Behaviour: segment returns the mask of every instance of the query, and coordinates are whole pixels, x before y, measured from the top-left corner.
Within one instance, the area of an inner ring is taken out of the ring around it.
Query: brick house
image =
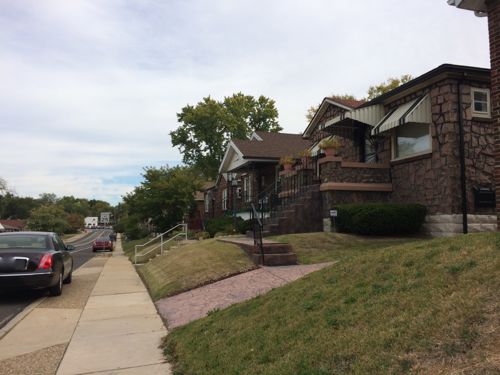
[[[250,215],[249,210],[251,203],[258,204],[259,196],[266,191],[273,191],[277,180],[279,169],[279,159],[283,156],[289,156],[296,157],[300,151],[307,149],[311,146],[311,142],[298,134],[274,133],[270,132],[256,131],[246,140],[232,139],[229,143],[219,169],[219,174],[214,189],[206,192],[207,211],[212,211],[214,217],[234,214],[248,220]]]
[[[500,0],[448,0],[448,4],[463,9],[474,11],[476,15],[481,17],[488,16],[488,24],[490,51],[491,77],[491,112],[495,134],[494,142],[495,146],[494,152],[495,164],[496,200],[497,228],[500,228],[500,134]]]

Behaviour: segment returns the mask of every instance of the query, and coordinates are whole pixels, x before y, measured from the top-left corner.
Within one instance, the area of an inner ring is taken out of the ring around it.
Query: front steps
[[[297,264],[297,256],[293,251],[291,245],[267,240],[263,240],[263,244],[264,262],[262,262],[262,255],[259,246],[255,246],[252,239],[245,237],[219,237],[218,240],[224,242],[236,244],[242,248],[255,263],[259,265],[272,266],[294,265]]]
[[[286,204],[277,210],[276,215],[265,219],[263,232],[267,235],[273,235],[291,233],[298,233],[322,231],[321,194],[319,190],[319,185],[312,185],[292,202]]]

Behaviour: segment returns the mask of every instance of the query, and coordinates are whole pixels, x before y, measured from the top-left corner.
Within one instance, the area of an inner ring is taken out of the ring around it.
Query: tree
[[[398,77],[390,77],[385,81],[379,84],[374,86],[370,86],[368,90],[368,95],[367,99],[370,100],[375,98],[400,86],[401,85],[413,79],[412,75],[405,74]]]
[[[160,168],[148,167],[143,175],[144,181],[124,198],[127,209],[127,216],[123,215],[121,220],[125,230],[131,231],[133,228],[130,223],[135,223],[135,228],[140,227],[144,223],[149,222],[154,225],[157,231],[163,231],[179,223],[194,205],[194,193],[201,188],[201,182],[192,168],[184,167],[173,167],[175,168],[164,167]]]
[[[67,219],[67,214],[63,210],[56,206],[52,205],[44,205],[33,210],[27,222],[27,226],[32,230],[39,231],[44,231],[60,233],[68,233],[71,229]]]
[[[319,105],[309,107],[306,114],[306,119],[310,122],[318,110],[321,103],[317,104]],[[346,100],[357,100],[356,97],[350,94],[338,95],[333,94],[329,97],[331,98],[335,100],[335,99]]]
[[[0,177],[0,196],[2,196],[8,192],[8,186],[6,180]]]
[[[254,130],[277,132],[283,129],[278,123],[278,111],[273,100],[263,96],[256,99],[252,96],[237,93],[225,98],[222,102],[206,97],[195,106],[189,105],[183,107],[177,115],[178,121],[181,125],[174,131],[170,132],[172,145],[177,146],[183,155],[183,160],[187,165],[195,167],[206,177],[215,178],[229,140],[233,138],[246,139]]]
[[[67,214],[67,220],[71,233],[75,233],[79,230],[84,227],[84,217],[76,213],[69,213],[71,214]]]
[[[8,191],[5,195],[0,195],[0,219],[27,219],[33,209],[40,206],[40,202],[36,199],[29,197],[19,197]]]
[[[56,194],[52,193],[43,193],[39,195],[39,200],[42,205],[48,205],[57,203],[58,198],[57,198]]]

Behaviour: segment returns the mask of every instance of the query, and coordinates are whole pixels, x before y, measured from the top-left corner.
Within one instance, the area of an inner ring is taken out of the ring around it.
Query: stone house
[[[322,128],[311,128],[304,136],[314,136],[315,131],[332,134],[343,140],[337,156],[319,159],[320,189],[323,201],[323,218],[325,223],[329,223],[328,210],[337,204],[355,202],[380,202],[417,203],[425,205],[428,210],[426,230],[433,235],[447,235],[473,230],[496,230],[496,220],[494,204],[494,127],[491,120],[490,85],[490,71],[486,69],[444,64],[405,84],[350,111],[326,119]]]
[[[464,232],[496,229],[494,172],[495,168],[494,127],[491,117],[490,69],[444,64],[383,95],[368,102],[346,101],[326,97],[301,136],[276,134],[270,136],[256,132],[249,140],[231,142],[220,168],[222,178],[218,193],[227,191],[214,200],[226,201],[225,208],[237,206],[236,211],[247,212],[251,201],[265,213],[266,230],[272,233],[300,232],[330,230],[329,211],[341,203],[370,202],[421,203],[429,209],[424,229],[432,235],[443,236]],[[281,171],[278,162],[280,156],[294,155],[308,146],[312,156],[297,161],[291,171]],[[341,142],[335,156],[325,156],[318,146],[323,139],[334,137]],[[284,145],[293,143],[293,147],[285,150]],[[228,179],[234,187],[228,188]]]

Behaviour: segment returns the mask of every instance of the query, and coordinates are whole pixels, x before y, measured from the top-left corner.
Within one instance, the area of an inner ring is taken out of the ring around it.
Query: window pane
[[[488,102],[487,101],[487,94],[486,92],[478,91],[474,91],[474,101]]]
[[[396,146],[396,157],[399,158],[409,156],[431,150],[431,141],[429,125],[427,124],[406,124],[397,128],[397,133],[396,137],[397,141]]]
[[[481,91],[473,91],[473,96],[474,112],[479,112],[486,113],[489,111],[488,108],[488,97],[487,92]]]

